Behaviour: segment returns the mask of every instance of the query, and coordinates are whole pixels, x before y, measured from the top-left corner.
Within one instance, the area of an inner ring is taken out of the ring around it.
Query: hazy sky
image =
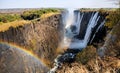
[[[62,8],[60,7],[65,8],[118,8],[118,6],[114,4],[114,2],[107,0],[0,0],[0,9],[5,8],[34,8],[49,7],[59,7]]]

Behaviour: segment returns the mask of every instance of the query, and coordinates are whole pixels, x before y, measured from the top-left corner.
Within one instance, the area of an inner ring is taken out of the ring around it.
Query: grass
[[[51,16],[57,14],[61,14],[58,12],[49,12],[51,13],[47,13],[42,15],[41,16],[42,19],[47,18]]]
[[[4,32],[10,28],[11,27],[15,28],[19,26],[22,26],[26,24],[31,24],[31,21],[20,20],[16,20],[16,21],[6,23],[2,23],[0,26],[0,32]]]

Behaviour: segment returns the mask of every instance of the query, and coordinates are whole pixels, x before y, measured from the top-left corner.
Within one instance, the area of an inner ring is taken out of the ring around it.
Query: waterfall
[[[105,20],[102,22],[101,23],[94,34],[90,42],[90,44],[91,44],[96,34],[103,25],[104,27]]]
[[[95,35],[100,28],[101,27],[103,26],[105,21],[103,20],[101,24],[98,25],[98,21],[100,20],[101,16],[99,16],[99,12],[92,12],[91,16],[87,25],[85,26],[87,27],[82,28],[85,24],[83,26],[82,21],[84,21],[83,18],[85,17],[85,13],[83,12],[73,10],[69,9],[68,9],[67,13],[67,17],[65,18],[66,22],[65,24],[64,22],[65,26],[64,24],[65,28],[64,39],[64,44],[65,44],[64,46],[69,48],[72,49],[82,49],[86,47],[88,43],[88,42],[92,42],[93,38],[94,40]],[[96,26],[98,26],[97,29],[92,38],[92,40],[90,40],[91,34],[93,30]],[[81,31],[86,28],[86,30],[87,31],[81,32],[86,34],[83,36],[84,35],[79,35],[80,31]],[[76,35],[82,36],[85,38],[81,39],[75,37]]]
[[[62,15],[63,22],[64,26],[64,31],[63,44],[61,44],[65,46],[63,47],[68,46],[69,46],[71,42],[71,39],[76,35],[72,32],[71,27],[73,24],[75,20],[74,11],[74,9],[72,8],[70,8],[66,10]]]
[[[65,36],[70,37],[68,38],[72,38],[74,35],[72,31],[71,32],[71,28],[70,25],[71,27],[74,23],[74,11],[73,13],[74,9],[67,9],[66,21],[65,26]]]
[[[99,15],[99,12],[94,12],[96,11],[90,12],[83,12],[78,10],[72,9],[68,9],[64,12],[63,12],[62,16],[64,27],[64,35],[62,45],[63,47],[67,47],[69,49],[76,50],[77,48],[77,51],[85,48],[88,44],[89,43],[91,43],[95,37],[97,32],[101,29],[100,28],[104,26],[105,20],[102,16]],[[58,57],[54,60],[55,65],[54,66],[48,73],[55,73],[56,70],[62,66],[63,62],[74,60],[76,53],[74,52],[75,53],[69,52],[67,52],[61,55],[56,56]],[[80,37],[78,36],[82,36],[82,38]],[[94,30],[95,32],[92,31]]]

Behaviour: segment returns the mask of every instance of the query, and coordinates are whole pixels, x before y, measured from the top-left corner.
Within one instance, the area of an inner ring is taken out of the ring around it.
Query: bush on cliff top
[[[60,10],[56,9],[52,9],[48,8],[49,9],[44,9],[36,10],[26,11],[21,15],[21,19],[22,18],[25,20],[31,20],[41,17],[41,15],[48,13],[54,12],[58,12]]]
[[[106,18],[107,20],[105,25],[109,27],[107,28],[111,28],[115,25],[120,21],[120,9],[117,9],[117,10],[109,12],[109,14]]]
[[[20,15],[16,14],[0,14],[0,22],[3,23],[11,22],[16,20],[20,20],[21,19]]]
[[[99,8],[101,9],[97,8],[83,8],[81,9],[80,10],[80,11],[87,12],[94,11],[98,11],[102,14],[104,15],[105,13],[105,15],[108,14],[106,17],[106,21],[105,25],[109,28],[113,28],[113,26],[117,24],[120,20],[120,8]]]

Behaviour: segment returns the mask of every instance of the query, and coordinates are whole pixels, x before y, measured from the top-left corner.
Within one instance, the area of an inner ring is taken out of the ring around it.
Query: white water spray
[[[74,10],[68,9],[68,14],[66,18],[65,28],[64,39],[64,45],[65,47],[69,47],[70,49],[74,49],[72,48],[77,49],[81,49],[85,48],[90,40],[91,35],[93,28],[97,25],[98,21],[100,18],[99,14],[98,16],[99,13],[97,12],[93,12],[91,17],[87,25],[85,35],[83,39],[79,40],[80,39],[73,37],[77,35],[78,35],[81,30],[82,29],[80,29],[82,25],[81,24],[84,14],[85,13],[83,13],[79,11],[78,12],[76,17],[75,18]],[[97,32],[101,26],[102,27],[104,24],[104,22],[100,24],[96,31]],[[92,39],[93,40],[95,35],[95,33]],[[80,34],[79,36],[81,36]]]
[[[70,45],[71,41],[71,39],[75,36],[71,30],[70,25],[71,27],[74,23],[74,18],[75,20],[74,14],[74,10],[76,9],[70,8],[68,9],[67,10],[67,11],[63,13],[62,17],[63,16],[62,20],[63,18],[64,29],[64,33],[63,44],[62,44],[64,47],[68,47]]]

